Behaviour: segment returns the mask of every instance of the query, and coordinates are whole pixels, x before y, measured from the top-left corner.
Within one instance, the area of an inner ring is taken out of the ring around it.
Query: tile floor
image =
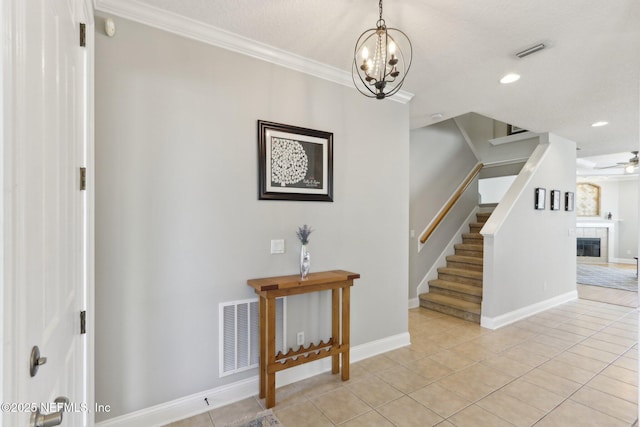
[[[285,427],[346,426],[420,426],[496,427],[507,426],[589,426],[608,427],[633,425],[638,415],[638,313],[636,309],[580,299],[562,305],[495,331],[484,329],[478,325],[422,308],[409,311],[410,346],[352,364],[350,381],[342,383],[338,375],[324,374],[278,389],[275,413]],[[220,427],[241,417],[263,410],[263,400],[251,398],[169,425],[173,427]]]

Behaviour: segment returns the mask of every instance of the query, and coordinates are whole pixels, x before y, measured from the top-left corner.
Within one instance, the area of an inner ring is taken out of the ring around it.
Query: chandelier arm
[[[354,59],[353,67],[354,69],[352,72],[352,78],[354,85],[359,92],[364,95],[371,98],[375,98],[376,96],[376,92],[372,90],[369,86],[369,83],[368,83],[363,79],[361,75],[357,70],[358,66]],[[363,85],[358,85],[355,79],[355,75],[353,74],[357,74],[362,84]],[[359,86],[363,86],[369,93],[364,92]]]

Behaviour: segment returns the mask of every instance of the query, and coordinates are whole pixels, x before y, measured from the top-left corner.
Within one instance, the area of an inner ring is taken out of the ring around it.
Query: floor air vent
[[[221,303],[219,304],[220,328],[219,339],[220,359],[220,377],[244,371],[259,366],[259,348],[258,299],[245,300]],[[276,303],[276,351],[282,351],[285,347],[285,338],[284,328],[286,316],[286,305],[283,298],[277,298]]]

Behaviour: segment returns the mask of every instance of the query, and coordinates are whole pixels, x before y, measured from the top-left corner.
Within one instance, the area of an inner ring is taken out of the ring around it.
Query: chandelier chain
[[[382,0],[379,0],[379,20],[382,21],[383,9],[383,7]]]

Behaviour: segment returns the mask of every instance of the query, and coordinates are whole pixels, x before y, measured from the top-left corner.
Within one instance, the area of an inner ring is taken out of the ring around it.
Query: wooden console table
[[[340,356],[342,360],[342,381],[349,380],[350,318],[350,288],[353,284],[353,280],[360,278],[359,274],[341,270],[310,273],[303,281],[299,275],[294,275],[247,280],[248,285],[254,288],[259,297],[260,398],[265,398],[266,409],[275,406],[275,380],[276,372],[326,357],[332,356],[332,373],[337,374],[340,370]],[[275,353],[276,337],[275,338],[276,309],[275,298],[313,292],[332,290],[332,336],[326,343],[310,344],[297,350],[289,349],[285,355],[281,352]],[[342,314],[342,323],[340,326],[340,314]],[[342,290],[342,299],[338,290]]]

